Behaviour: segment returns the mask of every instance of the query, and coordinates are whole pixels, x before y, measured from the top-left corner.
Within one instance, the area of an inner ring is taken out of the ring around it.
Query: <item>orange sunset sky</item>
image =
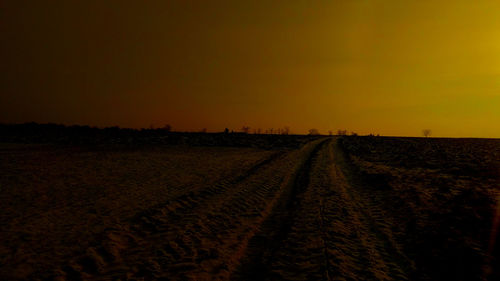
[[[306,133],[308,128],[318,128],[323,134],[329,130],[346,129],[363,134],[372,133],[384,135],[420,136],[422,129],[431,128],[434,136],[467,137],[500,137],[500,1],[449,1],[354,0],[350,1],[0,1],[0,123],[14,123],[34,121],[103,126],[142,127],[170,125],[176,130],[197,130],[221,131],[226,127],[238,131],[243,125],[263,129],[290,126],[293,133]]]

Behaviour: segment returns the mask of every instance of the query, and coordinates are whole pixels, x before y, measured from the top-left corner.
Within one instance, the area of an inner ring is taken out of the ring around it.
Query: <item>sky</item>
[[[265,129],[289,126],[293,133],[305,133],[314,127],[322,133],[344,129],[358,133],[400,136],[422,136],[422,129],[431,129],[435,137],[500,137],[500,1],[404,1],[398,0],[298,1],[22,1],[0,1],[0,123],[29,122],[131,127],[160,127],[167,124],[180,131],[222,131],[225,127],[238,131],[243,126]]]

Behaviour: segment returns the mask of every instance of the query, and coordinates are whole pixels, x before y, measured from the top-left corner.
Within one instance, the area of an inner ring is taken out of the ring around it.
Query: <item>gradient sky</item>
[[[370,133],[385,135],[419,136],[424,128],[432,128],[434,136],[469,137],[500,137],[500,1],[403,1],[399,0],[361,1],[186,1],[23,1],[0,1],[0,122],[48,122],[105,126],[139,127],[160,126],[169,122],[176,130],[198,130],[221,131],[226,127],[237,130],[244,125],[262,129],[290,126],[294,133],[304,133],[311,127],[324,132],[343,128],[363,134]]]

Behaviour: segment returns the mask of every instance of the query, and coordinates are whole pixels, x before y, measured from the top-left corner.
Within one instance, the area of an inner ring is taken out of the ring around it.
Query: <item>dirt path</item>
[[[305,192],[309,185],[311,170],[313,162],[321,148],[325,145],[326,140],[317,145],[305,161],[298,169],[293,182],[274,207],[271,214],[262,224],[258,233],[250,240],[247,251],[240,267],[233,277],[234,279],[247,280],[264,280],[273,276],[271,265],[273,259],[283,251],[282,247],[284,242],[291,233],[294,222],[303,213],[300,213],[301,194]]]
[[[120,225],[105,231],[96,246],[88,248],[86,253],[73,259],[56,273],[56,278],[70,280],[113,280],[117,279],[134,280],[227,280],[240,261],[249,241],[269,215],[283,194],[289,190],[289,186],[295,176],[294,172],[307,158],[317,145],[317,140],[298,150],[273,156],[250,169],[235,179],[221,182],[189,193],[151,209],[139,215],[125,225]]]
[[[373,198],[363,192],[344,172],[347,168],[334,140],[329,140],[315,149],[300,171],[290,193],[262,225],[260,233],[252,238],[246,256],[242,260],[242,265],[233,277],[240,280],[407,280],[413,264],[402,253],[398,244],[392,237],[390,229],[390,221],[387,221],[382,208],[377,203],[377,198]]]
[[[401,247],[393,237],[391,230],[392,223],[379,203],[380,199],[363,191],[362,183],[356,181],[337,146],[335,139],[325,138],[305,145],[302,149],[269,157],[234,179],[225,181],[185,194],[138,215],[127,224],[107,229],[98,243],[57,271],[54,276],[57,280],[407,280],[414,266],[402,252]]]

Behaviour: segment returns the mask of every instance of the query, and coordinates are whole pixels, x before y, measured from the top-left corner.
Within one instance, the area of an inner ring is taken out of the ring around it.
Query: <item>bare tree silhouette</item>
[[[313,129],[309,129],[309,135],[318,135],[320,134],[318,130],[314,128]]]
[[[284,135],[288,135],[290,132],[290,128],[287,126],[285,126],[282,131],[283,136]]]
[[[342,136],[347,135],[347,130],[340,130],[340,128],[337,132],[337,135]]]
[[[422,130],[422,133],[424,137],[429,137],[432,133],[433,132],[429,129],[426,129]]]
[[[173,129],[172,128],[170,124],[166,124],[162,129],[167,132],[169,132]]]
[[[248,134],[250,130],[250,127],[248,126],[243,126],[241,130],[242,130],[243,133]]]

